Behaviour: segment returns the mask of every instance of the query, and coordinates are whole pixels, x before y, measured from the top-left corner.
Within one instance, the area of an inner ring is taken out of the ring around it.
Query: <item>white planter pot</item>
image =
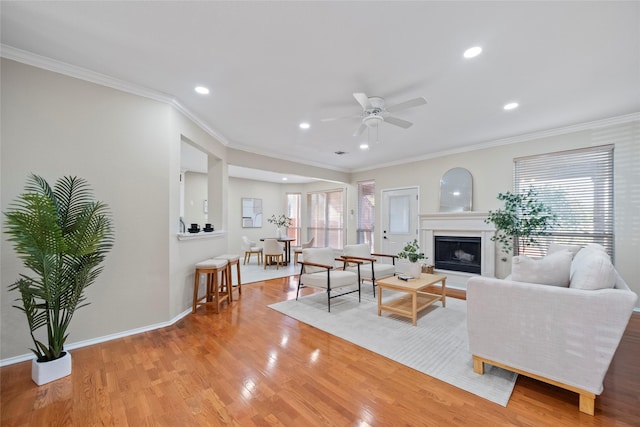
[[[32,380],[38,385],[42,385],[58,379],[62,378],[71,374],[72,364],[71,354],[67,351],[64,356],[55,360],[46,362],[39,362],[35,359],[32,360]]]
[[[419,262],[415,262],[413,263],[409,263],[409,270],[408,274],[413,277],[415,278],[419,278],[421,274],[422,264]]]

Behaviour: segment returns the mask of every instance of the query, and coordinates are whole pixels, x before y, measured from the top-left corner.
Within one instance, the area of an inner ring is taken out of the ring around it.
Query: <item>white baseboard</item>
[[[166,327],[172,325],[190,313],[191,313],[191,308],[189,308],[172,319],[168,321],[130,330],[117,333],[96,338],[72,343],[65,345],[65,350],[71,350],[109,341],[149,331]],[[1,367],[30,360],[36,356],[32,353],[26,354],[6,359],[0,360],[0,367]]]

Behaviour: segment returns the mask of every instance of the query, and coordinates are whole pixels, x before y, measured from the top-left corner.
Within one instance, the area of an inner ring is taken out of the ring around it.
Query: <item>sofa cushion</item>
[[[592,290],[614,288],[616,281],[616,272],[608,254],[597,246],[588,246],[582,249],[575,257],[571,266],[570,287],[577,289]]]
[[[548,255],[539,259],[532,258],[525,256],[517,256],[512,258],[512,269],[511,280],[521,282],[525,282],[564,287],[569,287],[571,263],[573,256],[569,250],[563,250]]]
[[[372,264],[370,263],[366,263],[360,266],[360,273],[361,279],[372,279],[374,273],[376,280],[388,277],[395,275],[395,267],[393,264],[389,264],[376,262]],[[350,266],[345,270],[350,271],[357,273],[358,269],[358,266]]]
[[[572,256],[574,256],[580,251],[582,247],[579,245],[566,245],[554,243],[551,243],[547,251],[547,255],[549,255],[553,253],[561,251],[566,250],[570,251],[572,254]]]
[[[334,289],[353,285],[357,286],[358,282],[358,277],[356,273],[340,270],[332,270],[330,273],[330,281],[331,289]],[[303,274],[300,278],[300,282],[306,286],[324,288],[328,288],[327,279],[328,277],[326,269],[324,272],[318,272],[310,274]]]

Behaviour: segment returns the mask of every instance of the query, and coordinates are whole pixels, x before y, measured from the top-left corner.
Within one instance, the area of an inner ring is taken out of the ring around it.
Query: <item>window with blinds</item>
[[[291,246],[299,246],[301,243],[300,233],[301,234],[301,193],[286,193],[287,201],[287,215],[290,219],[291,223],[287,230],[287,236],[297,240],[291,242]]]
[[[613,259],[614,251],[613,167],[613,145],[595,147],[514,159],[514,192],[519,193],[526,193],[531,186],[536,191],[538,200],[548,206],[558,218],[558,223],[548,235],[537,237],[538,245],[533,248],[527,248],[527,255],[540,256],[545,254],[550,243],[586,245],[588,242],[602,244]]]
[[[375,209],[375,181],[359,182],[358,185],[358,206],[357,229],[357,243],[362,244],[368,244],[372,253],[374,246],[374,239]]]
[[[330,191],[307,193],[307,212],[308,216],[307,231],[307,239],[315,238],[314,246],[319,247],[330,247],[336,249],[342,249],[344,233],[343,221],[344,191],[341,189]]]

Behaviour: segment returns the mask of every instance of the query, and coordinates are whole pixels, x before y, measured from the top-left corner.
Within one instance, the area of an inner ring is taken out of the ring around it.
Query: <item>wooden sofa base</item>
[[[594,415],[595,409],[595,394],[582,389],[553,380],[512,367],[493,361],[473,355],[473,369],[475,373],[482,375],[484,374],[484,363],[501,368],[550,384],[579,394],[579,410],[584,413],[591,415]]]

